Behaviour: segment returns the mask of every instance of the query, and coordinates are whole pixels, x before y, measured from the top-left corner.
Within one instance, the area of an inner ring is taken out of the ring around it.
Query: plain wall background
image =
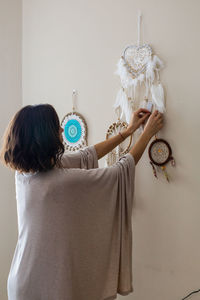
[[[134,292],[125,298],[139,300],[180,300],[191,291],[200,288],[200,243],[199,230],[200,224],[199,213],[200,209],[199,194],[199,108],[199,62],[200,44],[199,37],[200,21],[199,16],[200,2],[196,0],[183,0],[169,1],[147,0],[133,1],[127,0],[75,1],[59,0],[55,1],[45,0],[25,0],[23,4],[23,105],[49,102],[54,105],[61,118],[72,109],[71,96],[74,87],[79,91],[78,109],[86,118],[89,129],[89,145],[93,144],[104,139],[107,128],[116,118],[112,107],[120,84],[119,79],[113,72],[125,46],[137,43],[137,11],[141,8],[143,15],[143,41],[150,44],[156,53],[165,63],[166,67],[161,73],[161,79],[166,91],[167,111],[165,117],[166,125],[159,135],[168,140],[171,144],[177,165],[174,169],[169,165],[167,169],[173,181],[169,185],[161,175],[157,181],[153,176],[146,150],[136,169],[135,193],[133,217],[133,280]],[[5,38],[16,42],[17,52],[8,42],[8,48],[14,61],[8,61],[11,71],[7,70],[7,81],[2,88],[3,98],[8,102],[2,103],[3,127],[20,104],[20,81],[17,75],[20,71],[20,1],[5,1],[12,4],[14,18],[5,20],[5,9],[1,14],[7,24],[15,26],[16,33],[3,31]],[[3,187],[1,191],[1,231],[3,236],[0,277],[4,284],[16,239],[16,219],[13,178],[7,171],[1,169],[1,182]],[[199,299],[199,293],[190,298]],[[2,292],[2,300],[6,299]],[[11,11],[6,11],[8,17]],[[9,89],[12,83],[13,89]],[[0,59],[4,60],[2,54]]]
[[[22,41],[21,37],[22,33],[22,0],[1,0],[0,3],[0,136],[2,136],[7,125],[14,113],[19,109],[22,104],[21,85],[21,67],[22,63],[21,59],[22,51],[21,47]],[[0,164],[0,240],[1,238],[0,247],[0,300],[7,300],[7,293],[6,288],[7,278],[17,239],[17,219],[15,195],[14,176],[14,172],[12,172]]]

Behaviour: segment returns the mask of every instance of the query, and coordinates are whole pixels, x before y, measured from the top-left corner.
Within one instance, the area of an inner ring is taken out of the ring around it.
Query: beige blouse
[[[18,222],[18,239],[7,283],[8,295],[8,300],[107,300],[116,299],[117,294],[126,295],[133,292],[132,277],[132,205],[134,190],[135,163],[133,156],[129,153],[125,155],[113,166],[105,168],[99,168],[97,154],[94,146],[90,146],[73,154],[63,155],[62,161],[64,165],[62,169],[55,168],[47,172],[41,172],[34,174],[21,174],[16,171],[16,191]]]

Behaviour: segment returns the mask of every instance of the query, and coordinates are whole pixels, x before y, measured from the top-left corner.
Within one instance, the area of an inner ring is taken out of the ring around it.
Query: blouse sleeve
[[[99,167],[98,163],[98,159],[96,150],[94,146],[94,145],[90,146],[89,146],[74,153],[68,153],[63,155],[62,160],[62,166],[65,168],[71,168],[90,169],[97,168]]]
[[[120,158],[119,161],[110,167],[100,168],[95,168],[97,165],[97,157],[94,146],[75,153],[79,166],[83,169],[74,169],[69,172],[63,172],[63,179],[65,183],[63,186],[63,195],[68,195],[68,199],[72,199],[70,206],[70,212],[73,217],[77,216],[77,223],[82,225],[77,227],[77,233],[80,230],[79,240],[82,238],[78,252],[85,253],[84,259],[84,266],[92,266],[88,270],[92,271],[95,276],[97,282],[99,282],[98,278],[105,274],[103,279],[104,287],[102,299],[108,299],[110,295],[115,295],[117,291],[124,295],[133,290],[132,283],[132,225],[131,221],[132,215],[132,207],[134,191],[135,162],[133,156],[129,153]],[[95,264],[95,268],[93,268],[94,260],[92,261],[91,257],[99,257]],[[82,260],[77,263],[79,267],[83,262]],[[76,223],[69,222],[69,226]],[[75,234],[74,239],[78,239]],[[101,248],[101,254],[98,253]]]
[[[113,168],[116,170],[113,172],[117,173],[118,180],[119,186],[121,190],[121,194],[125,197],[129,199],[133,199],[134,193],[135,170],[135,161],[133,156],[129,153],[128,153],[124,155],[112,166],[109,168]]]
[[[120,238],[121,258],[119,263],[118,286],[118,290],[125,291],[133,291],[132,280],[132,220],[133,200],[134,196],[135,166],[135,161],[133,156],[129,153],[119,159],[119,161],[112,166],[114,172],[117,173],[117,178],[118,194],[117,198],[120,204],[119,214],[120,216]]]

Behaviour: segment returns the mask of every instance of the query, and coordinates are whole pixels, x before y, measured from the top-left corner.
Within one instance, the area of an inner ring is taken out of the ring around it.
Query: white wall
[[[21,35],[22,27],[21,29],[22,9],[21,0],[1,0],[0,3],[0,136],[2,136],[7,125],[14,113],[19,109],[22,104],[21,85]],[[14,174],[9,170],[0,164],[0,235],[1,239],[0,246],[0,300],[7,300],[7,293],[6,288],[7,278],[17,239],[17,226],[16,203],[15,197]]]
[[[136,188],[133,217],[133,282],[135,291],[126,299],[149,300],[170,300],[181,299],[192,290],[200,288],[200,243],[199,232],[200,222],[199,213],[200,209],[199,194],[199,111],[200,107],[199,96],[199,60],[200,46],[199,35],[200,21],[199,16],[200,4],[199,0],[170,0],[166,1],[150,0],[107,0],[95,1],[89,0],[65,1],[30,0],[24,1],[23,14],[23,104],[46,102],[53,104],[61,117],[71,110],[71,94],[73,88],[77,88],[79,93],[78,109],[86,117],[89,128],[89,145],[104,139],[107,128],[115,118],[112,106],[119,86],[119,80],[114,74],[117,62],[125,46],[137,42],[137,10],[141,9],[144,16],[144,42],[150,43],[155,51],[166,64],[166,69],[160,74],[166,90],[167,100],[166,124],[160,135],[171,143],[177,164],[176,168],[167,167],[173,181],[169,185],[161,176],[157,181],[153,176],[146,151],[136,170]],[[194,295],[192,299],[198,299],[198,295]]]

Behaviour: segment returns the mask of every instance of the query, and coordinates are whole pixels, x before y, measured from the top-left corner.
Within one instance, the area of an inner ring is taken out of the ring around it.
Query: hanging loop
[[[77,94],[77,90],[74,89],[72,93],[72,107],[73,113],[75,110],[75,102]]]
[[[137,42],[138,48],[141,44],[141,24],[142,14],[140,10],[138,12],[138,40]]]

